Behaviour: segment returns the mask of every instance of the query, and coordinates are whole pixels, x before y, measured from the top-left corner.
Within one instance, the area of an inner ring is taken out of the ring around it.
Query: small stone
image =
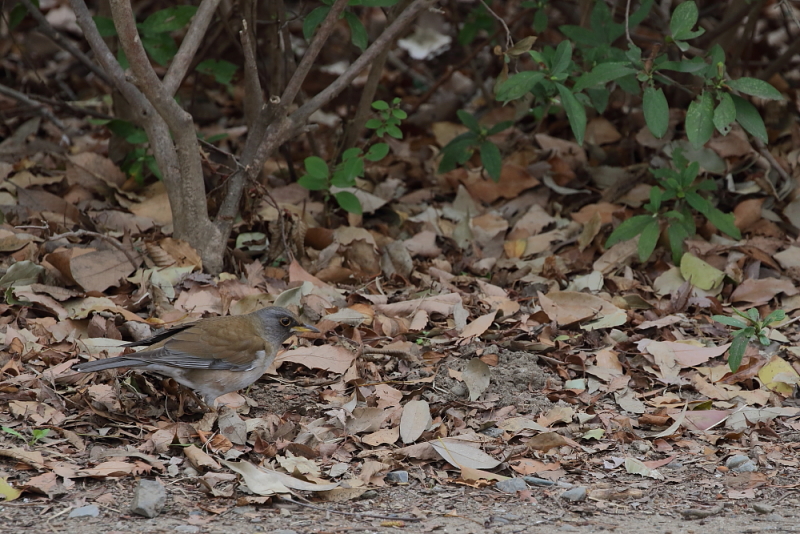
[[[256,509],[255,506],[245,505],[247,506],[238,506],[233,508],[233,513],[240,515],[242,515],[252,513],[256,513]]]
[[[552,486],[556,483],[550,480],[531,476],[524,476],[523,479],[526,483],[536,486]]]
[[[409,480],[409,475],[407,471],[397,470],[399,471],[393,471],[388,473],[384,479],[388,482],[398,484],[408,484]]]
[[[523,491],[528,489],[526,482],[521,478],[512,478],[510,479],[498,481],[495,487],[500,491],[507,493],[515,493],[518,491]]]
[[[362,494],[359,498],[359,500],[364,500],[377,498],[379,495],[377,491],[373,490],[368,490]]]
[[[141,479],[135,490],[133,499],[130,509],[131,513],[149,518],[154,518],[159,514],[166,504],[167,493],[163,485],[156,480]]]
[[[100,511],[97,505],[88,505],[72,510],[69,514],[68,518],[91,517],[97,517],[100,515]]]
[[[179,525],[175,527],[175,531],[186,534],[195,534],[200,531],[200,527],[193,525]]]
[[[756,503],[752,505],[754,510],[760,514],[769,514],[773,512],[775,507],[764,504],[758,503]]]
[[[751,459],[745,455],[735,455],[727,459],[725,466],[736,473],[753,472],[757,471],[757,467]]]
[[[579,502],[585,500],[587,493],[587,487],[579,486],[566,491],[561,494],[561,498],[574,502]]]
[[[485,429],[480,432],[489,437],[493,438],[497,438],[503,435],[504,431],[496,426],[492,426]]]
[[[297,531],[290,529],[279,529],[277,530],[273,530],[272,529],[271,534],[297,534]]]

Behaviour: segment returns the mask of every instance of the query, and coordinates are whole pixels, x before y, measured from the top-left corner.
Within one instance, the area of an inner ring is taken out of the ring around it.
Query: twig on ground
[[[39,114],[51,122],[63,132],[65,137],[67,136],[67,126],[55,116],[52,113],[47,107],[33,100],[26,95],[20,92],[10,88],[4,85],[0,84],[0,93],[5,95],[29,106],[35,110]]]
[[[420,521],[424,518],[408,516],[399,516],[364,513],[343,511],[325,507],[317,506],[306,502],[302,502],[281,496],[279,499],[287,503],[294,504],[327,513],[331,513],[353,517],[361,517],[375,519],[415,522]]]

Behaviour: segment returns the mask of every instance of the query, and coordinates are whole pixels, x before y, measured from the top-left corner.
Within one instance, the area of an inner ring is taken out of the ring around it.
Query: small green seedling
[[[26,442],[30,446],[34,445],[49,434],[50,429],[31,429],[32,437],[29,439],[19,432],[11,428],[5,426],[1,426],[2,431],[6,433],[16,437]]]
[[[740,365],[747,346],[752,341],[757,339],[763,346],[768,346],[770,342],[768,326],[773,323],[782,321],[787,316],[783,310],[772,311],[764,320],[760,319],[758,311],[752,307],[744,313],[733,307],[734,312],[745,320],[743,321],[736,318],[722,315],[713,315],[712,319],[725,325],[738,329],[733,335],[733,339],[729,351],[728,363],[732,372],[736,372]]]

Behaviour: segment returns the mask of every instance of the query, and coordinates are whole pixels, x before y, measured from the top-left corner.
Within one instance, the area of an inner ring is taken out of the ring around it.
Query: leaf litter
[[[110,483],[147,475],[179,483],[220,505],[266,503],[274,496],[298,493],[356,506],[366,491],[393,486],[389,472],[405,471],[420,486],[487,488],[505,480],[524,477],[528,488],[514,493],[519,502],[554,499],[564,490],[530,491],[540,483],[586,486],[597,511],[620,501],[635,507],[645,497],[665,515],[698,500],[753,501],[772,487],[796,487],[800,409],[795,397],[800,369],[797,326],[789,319],[768,347],[749,347],[736,373],[726,363],[729,335],[710,315],[731,313],[732,307],[757,308],[762,317],[779,308],[796,317],[800,254],[793,238],[762,205],[770,192],[754,186],[759,199],[727,199],[745,238],[737,243],[707,227],[690,243],[678,269],[666,255],[638,264],[634,242],[602,247],[609,232],[648,196],[646,183],[615,195],[616,184],[637,169],[599,166],[581,145],[539,132],[524,146],[514,144],[526,133],[515,128],[501,141],[507,154],[497,183],[486,179],[478,167],[459,168],[439,177],[426,170],[436,151],[461,132],[460,125],[443,121],[429,124],[419,139],[398,141],[390,159],[367,167],[367,175],[396,184],[394,188],[374,184],[361,227],[349,226],[298,185],[277,180],[270,189],[276,205],[258,197],[236,226],[236,249],[228,271],[217,278],[204,274],[197,252],[171,236],[168,197],[160,181],[135,189],[102,147],[102,130],[92,128],[81,142],[86,150],[65,156],[47,149],[1,162],[4,224],[0,230],[3,348],[0,358],[0,493],[11,503],[26,498],[54,501],[92,479],[109,483],[96,486],[84,499],[109,504]],[[226,410],[204,415],[185,392],[167,379],[123,370],[84,376],[70,371],[71,365],[85,358],[120,354],[122,341],[209,315],[245,313],[272,303],[302,309],[323,333],[294,340],[263,379],[247,391],[225,397]],[[737,129],[708,143],[703,168],[720,173],[755,151]],[[654,142],[597,117],[589,122],[586,141],[612,150],[627,136],[652,149]],[[697,486],[675,502],[657,496],[657,488],[679,483]],[[38,121],[13,123],[24,139],[49,135]],[[737,470],[727,460],[747,454],[760,472]],[[787,220],[798,227],[796,201],[779,205]],[[432,506],[419,514],[449,514]]]

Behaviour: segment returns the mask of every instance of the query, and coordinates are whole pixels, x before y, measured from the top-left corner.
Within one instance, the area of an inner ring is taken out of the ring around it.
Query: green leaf
[[[678,36],[686,34],[697,24],[699,14],[698,9],[694,1],[689,0],[678,5],[673,12],[669,25],[672,36],[676,39],[683,38]]]
[[[14,30],[25,18],[28,14],[27,8],[21,3],[17,3],[11,10],[9,16],[8,23],[9,29]],[[38,2],[36,2],[38,8]]]
[[[388,126],[387,125],[386,132],[387,134],[396,139],[402,139],[403,137],[402,131],[396,126],[392,125]]]
[[[653,219],[652,215],[636,215],[622,222],[610,235],[606,242],[605,247],[609,248],[617,243],[629,240],[640,234],[646,226],[650,224]]]
[[[700,57],[687,60],[675,61],[666,61],[655,66],[655,71],[664,70],[668,70],[686,73],[694,73],[704,69],[708,68],[708,64]]]
[[[368,36],[365,27],[357,16],[353,13],[349,11],[344,11],[344,17],[347,22],[351,32],[351,42],[363,52],[366,48],[368,44]]]
[[[710,212],[712,208],[708,201],[695,192],[688,191],[685,196],[687,202],[693,209],[707,217]]]
[[[386,110],[388,110],[390,107],[388,103],[382,100],[377,100],[372,103],[372,108],[379,111]]]
[[[381,120],[373,118],[374,119],[370,119],[366,122],[365,127],[369,129],[376,129],[380,128],[383,124]]]
[[[605,87],[596,87],[594,88],[587,88],[585,91],[589,97],[593,106],[598,113],[602,114],[607,109],[610,93]]]
[[[579,44],[594,47],[598,47],[607,44],[603,35],[599,31],[588,30],[584,27],[571,25],[561,25],[558,29],[569,39]]]
[[[731,96],[727,93],[719,93],[719,103],[714,111],[713,122],[718,132],[722,135],[727,135],[731,129],[730,124],[736,119],[736,109]]]
[[[317,191],[329,189],[328,188],[327,178],[317,177],[311,176],[310,174],[306,174],[298,180],[298,184],[310,191]]]
[[[327,180],[329,176],[329,169],[327,163],[319,157],[312,156],[305,159],[304,163],[307,173],[314,178]]]
[[[495,182],[499,181],[502,167],[502,157],[499,149],[495,144],[487,140],[481,143],[480,148],[480,153],[481,161],[488,174]]]
[[[361,149],[357,147],[353,147],[348,149],[343,152],[341,158],[343,161],[350,160],[357,157],[361,154]]]
[[[638,251],[640,262],[644,263],[651,255],[657,244],[660,232],[660,226],[656,218],[651,218],[650,223],[642,229],[638,244]]]
[[[144,33],[150,33],[154,34],[161,33],[166,33],[180,29],[187,25],[198,9],[196,6],[181,5],[179,6],[173,6],[156,12],[151,15],[137,27]]]
[[[572,60],[572,43],[568,40],[563,40],[558,46],[553,57],[552,64],[550,71],[551,75],[556,75],[565,72]]]
[[[741,239],[741,232],[735,225],[735,219],[733,213],[724,213],[716,208],[712,208],[709,212],[705,214],[708,220],[718,229],[733,238],[739,240]]]
[[[746,348],[749,342],[749,338],[744,335],[736,335],[733,339],[730,347],[728,351],[728,365],[732,372],[736,372],[741,364]]]
[[[768,138],[764,122],[755,106],[748,101],[736,95],[730,95],[736,108],[736,120],[743,128],[746,131],[764,143],[768,143]]]
[[[577,92],[589,87],[607,83],[607,82],[618,79],[630,74],[637,73],[636,69],[630,67],[630,62],[614,62],[602,63],[594,67],[592,71],[582,75],[575,84],[574,89]]]
[[[683,245],[685,241],[689,236],[689,235],[685,227],[679,223],[667,225],[667,234],[673,261],[677,265],[679,265],[683,254]]]
[[[548,18],[545,9],[539,9],[534,13],[533,27],[535,31],[539,34],[543,32],[547,28]]]
[[[775,310],[767,316],[767,317],[764,321],[764,325],[766,326],[774,322],[778,322],[783,320],[786,318],[786,314],[784,310]]]
[[[513,121],[501,121],[493,126],[487,131],[486,136],[492,136],[505,130],[513,125]]]
[[[341,173],[337,172],[332,181],[332,185],[345,188],[355,185],[355,178],[363,176],[364,170],[364,160],[360,157],[357,157],[345,160],[341,168]],[[338,175],[339,180],[336,179]]]
[[[653,136],[657,138],[661,138],[666,134],[669,123],[669,107],[665,96],[661,88],[656,89],[650,86],[645,88],[643,96],[643,110],[646,123]]]
[[[400,109],[393,109],[391,112],[392,116],[397,119],[401,120],[405,120],[408,116],[406,112],[404,110]]]
[[[457,116],[466,127],[473,132],[479,132],[481,128],[477,120],[474,116],[467,112],[463,110],[457,110]]]
[[[154,33],[150,34],[141,34],[141,40],[142,44],[149,56],[157,63],[162,66],[166,66],[177,53],[177,46],[173,38],[167,33]]]
[[[365,156],[365,159],[372,162],[376,162],[381,160],[387,156],[390,148],[388,144],[384,143],[377,143],[372,145]]]
[[[714,102],[712,94],[706,90],[698,99],[691,102],[686,115],[685,126],[687,136],[694,148],[699,149],[711,138],[714,130]]]
[[[582,146],[587,122],[585,108],[566,87],[556,82],[556,87],[561,97],[562,104],[567,114],[571,128],[578,144]]]
[[[233,76],[239,68],[234,64],[225,60],[219,60],[209,59],[201,62],[196,67],[197,71],[206,74],[213,76],[217,82],[224,85],[228,85],[231,83]]]
[[[303,22],[303,34],[306,41],[310,41],[316,29],[326,17],[331,8],[327,6],[319,6],[313,10],[308,14]]]
[[[743,77],[735,80],[728,80],[725,84],[733,89],[745,94],[771,100],[782,100],[784,99],[780,92],[773,86],[767,82],[756,78]]]
[[[343,191],[333,195],[341,208],[350,213],[361,215],[363,212],[362,207],[357,197],[353,194],[347,191]]]
[[[747,324],[733,317],[729,317],[724,315],[713,315],[712,318],[713,320],[722,324],[736,328],[743,329],[747,327]]]
[[[525,71],[513,75],[500,84],[496,92],[496,99],[505,103],[509,101],[519,99],[533,89],[544,77],[544,73],[540,71]]]
[[[93,16],[93,20],[102,38],[103,37],[112,37],[117,35],[116,29],[113,20],[110,18],[99,16]]]

